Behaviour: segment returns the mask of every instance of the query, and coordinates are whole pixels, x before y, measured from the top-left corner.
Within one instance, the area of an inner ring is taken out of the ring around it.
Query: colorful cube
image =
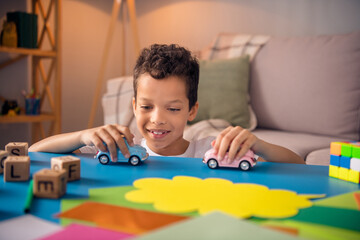
[[[339,170],[339,179],[343,180],[348,181],[349,171],[350,169],[340,167]]]
[[[337,166],[330,165],[329,168],[329,175],[330,177],[339,178],[339,167]]]
[[[341,167],[345,168],[350,169],[350,164],[351,158],[346,156],[341,155],[340,158],[340,167]]]
[[[330,145],[330,155],[329,176],[332,177],[337,178],[342,180],[351,182],[359,184],[360,180],[360,142],[332,142]]]
[[[330,155],[330,165],[336,166],[340,166],[340,156],[334,155]]]
[[[340,156],[341,154],[341,147],[342,143],[340,142],[332,142],[330,148],[330,153],[331,155],[335,155]]]
[[[358,145],[356,145],[352,147],[352,157],[360,159],[360,146]]]
[[[352,158],[350,164],[350,169],[357,171],[359,171],[360,173],[360,159],[358,158]]]
[[[341,156],[343,156],[351,158],[352,156],[352,146],[351,144],[347,144],[345,143],[341,145]]]
[[[353,182],[359,184],[360,178],[360,172],[358,171],[357,171],[350,169],[348,175],[348,180],[349,182]]]

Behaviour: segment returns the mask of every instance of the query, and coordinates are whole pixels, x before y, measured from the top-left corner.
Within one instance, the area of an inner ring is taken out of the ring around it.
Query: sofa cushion
[[[237,125],[246,128],[250,128],[250,114],[248,106],[248,95],[249,73],[249,57],[247,56],[229,59],[215,60],[204,60],[200,61],[200,74],[198,96],[199,108],[197,116],[191,123],[192,124],[202,120],[213,119],[223,119],[229,122],[233,125]]]
[[[346,139],[341,138],[337,138],[322,136],[303,133],[294,133],[290,132],[273,130],[263,129],[257,129],[253,131],[254,135],[261,139],[270,143],[282,146],[291,150],[296,153],[300,156],[307,161],[308,154],[314,151],[319,149],[328,148],[331,142],[336,141],[346,141]],[[324,162],[323,159],[318,159],[318,161],[313,158],[311,164],[316,164],[316,162],[320,163]]]
[[[133,111],[132,104],[132,99],[134,95],[133,86],[133,76],[125,76],[108,80],[106,86],[107,86],[106,91],[102,98],[102,103],[104,118],[104,124],[117,124],[129,127],[130,131],[134,134],[136,139],[141,139],[142,136],[137,128],[136,122]]]
[[[316,150],[308,154],[307,158],[306,159],[306,164],[311,165],[321,165],[328,166],[330,163],[330,148],[326,148],[322,149]]]
[[[205,60],[229,59],[243,56],[250,56],[250,62],[252,61],[261,47],[268,41],[270,37],[265,35],[254,35],[234,33],[219,33],[209,46],[205,47],[199,54],[200,59]],[[255,128],[257,124],[256,116],[250,104],[250,97],[248,97],[248,107],[250,115],[250,126],[247,128],[251,130]]]
[[[252,64],[251,71],[250,91],[252,106],[258,119],[258,127],[316,134],[359,140],[360,136],[360,32],[345,35],[287,38],[271,38],[265,46],[259,51]]]

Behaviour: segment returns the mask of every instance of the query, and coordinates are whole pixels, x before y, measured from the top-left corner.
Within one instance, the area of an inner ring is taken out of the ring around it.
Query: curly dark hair
[[[190,51],[175,44],[168,45],[162,44],[153,44],[148,48],[144,48],[138,57],[134,71],[134,78],[133,82],[135,101],[137,97],[137,92],[138,80],[140,76],[145,73],[148,73],[152,78],[160,80],[172,76],[176,76],[184,79],[186,86],[186,93],[189,100],[189,110],[194,106],[197,101],[197,97],[199,78],[199,61],[192,55]]]

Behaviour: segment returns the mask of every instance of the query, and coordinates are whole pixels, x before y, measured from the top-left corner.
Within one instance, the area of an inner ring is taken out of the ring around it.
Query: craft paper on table
[[[116,240],[127,239],[131,237],[134,237],[134,235],[115,231],[108,230],[100,228],[76,224],[72,224],[67,227],[57,232],[43,238],[40,239],[43,240],[52,240],[75,239],[79,240],[83,239],[85,240],[91,239],[112,240]]]
[[[306,208],[312,206],[312,202],[308,199],[314,195],[302,196],[292,191],[277,189],[271,190],[265,186],[256,184],[234,183],[228,180],[217,178],[200,179],[195,177],[176,176],[172,179],[154,178],[147,178],[136,180],[133,185],[137,190],[130,191],[124,196],[127,200],[138,203],[152,203],[157,210],[170,213],[182,213],[198,211],[201,214],[205,214],[215,210],[221,211],[240,218],[248,218],[253,216],[264,218],[284,218],[296,215],[301,208]]]
[[[356,191],[358,192],[352,192],[331,197],[314,201],[313,204],[317,206],[323,206],[339,208],[343,208],[357,210],[359,209],[357,205],[356,200],[354,196],[354,194],[360,194],[360,191]]]
[[[319,239],[328,240],[349,239],[360,239],[360,232],[343,229],[336,227],[332,227],[318,224],[302,222],[291,220],[281,220],[273,221],[275,220],[270,220],[260,226],[285,226],[294,228],[298,229],[298,236],[303,237],[307,239]]]
[[[313,206],[313,207],[301,210],[298,215],[294,216],[288,219],[292,220],[310,223],[320,224],[355,231],[360,231],[360,211],[356,210],[342,208],[337,208],[321,206]],[[346,219],[346,222],[341,220]]]
[[[128,207],[132,208],[145,210],[150,211],[161,212],[154,208],[153,204],[147,204],[132,202],[125,199],[125,194],[130,191],[135,190],[137,189],[132,186],[121,186],[119,187],[114,187],[102,188],[90,189],[89,192],[89,200],[92,201],[104,203],[111,204],[119,206]],[[179,215],[188,216],[198,216],[198,212],[192,212],[190,213],[183,213]]]
[[[30,240],[37,239],[44,236],[55,232],[62,229],[60,225],[44,220],[29,214],[14,218],[0,222],[0,239],[13,240]]]
[[[358,193],[354,193],[354,195],[353,195],[355,200],[357,204],[358,210],[360,210],[360,192],[356,192]]]
[[[175,222],[185,220],[187,217],[141,210],[128,208],[107,204],[92,202],[86,202],[76,207],[61,213],[58,216],[62,218],[74,219],[89,222],[95,223],[96,226],[108,229],[115,230],[133,234],[139,234],[162,227]]]
[[[312,207],[305,209],[301,209],[299,214],[289,219],[279,220],[268,220],[260,222],[262,226],[277,226],[298,228],[299,236],[305,237],[310,239],[314,238],[315,239],[360,239],[360,231],[358,231],[359,213],[354,196],[356,193],[360,193],[359,191],[357,191],[315,201]],[[350,221],[339,221],[339,219],[350,219]]]
[[[130,191],[136,189],[132,186],[121,186],[117,187],[110,187],[89,189],[89,199],[61,199],[61,213],[75,207],[87,201],[97,202],[136,209],[149,211],[156,212],[161,212],[154,208],[152,204],[143,204],[131,202],[125,199],[125,194]],[[80,222],[75,220],[62,218],[60,221],[61,225],[64,226],[68,225],[74,222]],[[197,216],[199,215],[196,211],[191,213],[186,213],[180,215],[184,216]]]
[[[284,226],[273,225],[269,224],[270,225],[263,225],[264,227],[275,230],[285,233],[290,234],[296,236],[300,235],[298,234],[299,232],[297,228],[290,227]]]
[[[253,224],[248,221],[236,218],[229,215],[218,212],[214,212],[207,215],[191,218],[191,219],[174,224],[166,228],[163,228],[141,236],[135,239],[144,240],[148,240],[152,239],[156,240],[161,239],[199,239],[216,240],[220,239],[223,240],[244,239],[251,240],[260,239],[258,240],[269,239],[283,240],[286,239],[299,239],[298,237],[272,230]]]

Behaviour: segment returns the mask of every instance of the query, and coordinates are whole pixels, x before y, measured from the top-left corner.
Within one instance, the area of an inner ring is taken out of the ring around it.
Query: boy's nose
[[[157,125],[162,125],[166,123],[165,119],[161,111],[157,110],[156,111],[155,110],[151,116],[151,117],[150,121],[154,124]]]

